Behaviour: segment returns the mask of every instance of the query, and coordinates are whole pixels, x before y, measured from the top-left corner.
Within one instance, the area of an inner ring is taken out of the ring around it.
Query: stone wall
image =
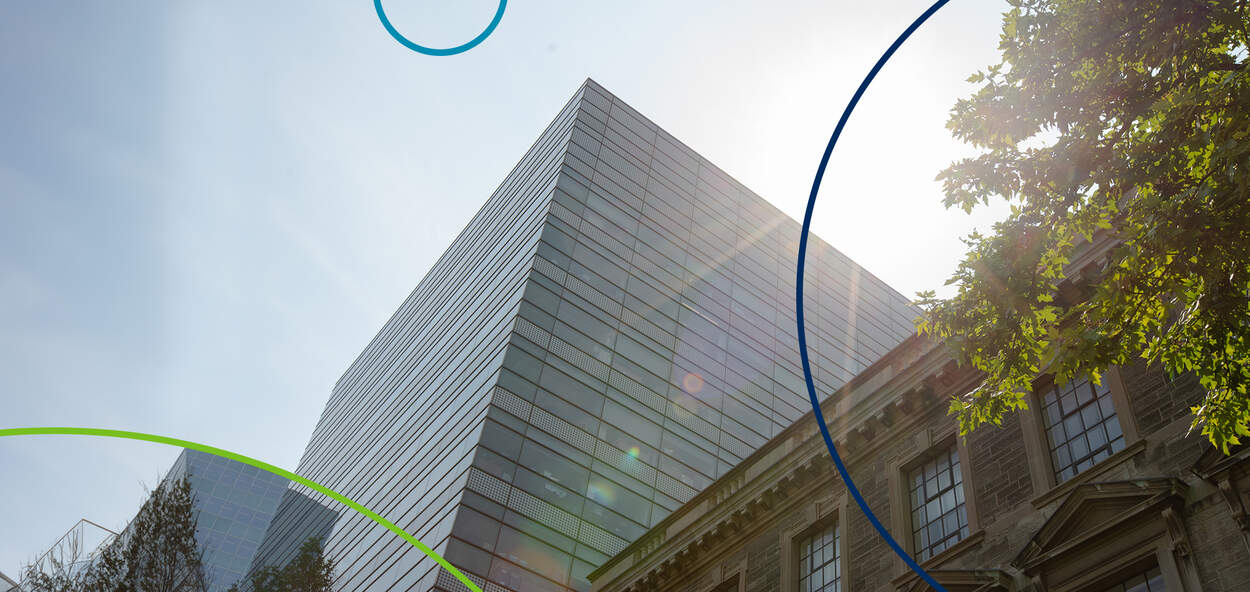
[[[961,461],[969,464],[970,481],[964,483],[975,513],[971,536],[925,563],[926,569],[1001,570],[1009,582],[1007,590],[1027,591],[1034,586],[1013,562],[1075,489],[1089,483],[1171,478],[1184,482],[1180,513],[1188,548],[1177,550],[1178,564],[1196,567],[1198,584],[1188,583],[1185,592],[1200,585],[1201,592],[1232,592],[1250,589],[1250,549],[1217,486],[1198,477],[1192,469],[1208,445],[1197,434],[1186,437],[1190,419],[1189,408],[1201,399],[1201,389],[1191,376],[1168,379],[1160,370],[1137,364],[1119,371],[1125,396],[1131,413],[1140,436],[1122,451],[1058,487],[1035,482],[1025,441],[1029,424],[1016,415],[1005,418],[1001,426],[982,427],[968,436],[961,449]],[[843,592],[895,591],[908,584],[906,568],[847,495],[826,454],[812,465],[818,474],[745,522],[740,532],[703,545],[689,562],[695,566],[684,586],[659,585],[656,589],[704,592],[723,585],[745,564],[743,592],[793,592],[794,552],[784,549],[805,526],[819,520],[817,507],[837,507],[843,542]],[[848,469],[872,510],[899,539],[909,536],[910,507],[902,487],[902,466],[926,453],[934,443],[946,442],[956,427],[936,394],[923,412],[895,424],[844,452],[849,461]],[[596,582],[596,590],[627,590],[629,585]],[[1241,477],[1242,491],[1250,490],[1250,477]]]

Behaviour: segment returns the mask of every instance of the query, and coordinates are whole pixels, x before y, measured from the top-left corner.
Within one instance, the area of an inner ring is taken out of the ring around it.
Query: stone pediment
[[[926,572],[949,592],[1004,592],[1011,589],[1011,579],[1005,571],[995,569],[975,570],[951,569],[931,569]],[[897,592],[930,592],[934,589],[914,573],[910,573],[897,587]]]
[[[1170,478],[1153,478],[1126,481],[1086,483],[1076,487],[1034,536],[1013,563],[1026,571],[1066,552],[1074,549],[1108,531],[1135,518],[1149,513],[1158,516],[1160,511],[1181,500],[1186,486],[1181,481]]]

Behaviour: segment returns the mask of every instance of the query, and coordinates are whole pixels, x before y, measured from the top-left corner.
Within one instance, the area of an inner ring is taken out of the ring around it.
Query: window
[[[910,471],[907,482],[909,490],[912,512],[913,551],[921,562],[926,560],[968,536],[969,530],[962,475],[957,447],[951,445]]]
[[[708,592],[740,592],[742,583],[741,573],[736,573],[714,588]]]
[[[1144,573],[1140,573],[1126,580],[1107,589],[1102,592],[1166,592],[1163,576],[1159,567],[1155,567]]]
[[[1125,439],[1115,412],[1111,391],[1106,380],[1097,386],[1085,377],[1062,385],[1052,385],[1042,396],[1043,420],[1051,455],[1056,483],[1062,483],[1125,447]]]
[[[840,536],[838,524],[835,522],[806,537],[801,538],[799,544],[799,583],[798,592],[841,592],[840,551]]]

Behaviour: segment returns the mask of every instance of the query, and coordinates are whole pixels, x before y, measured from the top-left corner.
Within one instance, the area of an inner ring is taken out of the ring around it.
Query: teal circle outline
[[[0,429],[0,437],[28,435],[76,435],[108,437],[152,442],[196,450],[250,465],[301,484],[327,496],[357,511],[396,534],[434,560],[474,592],[483,592],[481,588],[432,549],[387,519],[360,504],[333,490],[295,473],[250,457],[222,449],[194,442],[163,436],[131,431],[95,428],[67,427],[30,427]]]
[[[374,6],[381,23],[394,39],[407,48],[422,54],[433,56],[447,56],[462,53],[478,45],[491,34],[500,22],[505,11],[507,0],[500,0],[497,10],[492,20],[478,36],[461,45],[445,49],[431,48],[414,43],[402,35],[391,23],[386,15],[382,5],[382,0],[374,0]]]

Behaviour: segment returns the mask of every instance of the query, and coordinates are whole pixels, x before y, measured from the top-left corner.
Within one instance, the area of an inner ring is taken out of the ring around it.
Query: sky
[[[136,430],[206,443],[294,469],[334,383],[582,82],[589,76],[790,215],[801,219],[819,157],[847,100],[884,49],[929,4],[927,0],[549,2],[514,0],[494,33],[478,47],[453,57],[427,57],[403,48],[384,31],[369,1],[129,1],[97,2],[0,2],[0,314],[0,427],[79,426]],[[816,207],[813,231],[905,295],[941,287],[963,254],[959,237],[1001,216],[1001,207],[968,215],[943,209],[936,174],[954,159],[974,154],[943,127],[953,103],[973,90],[967,75],[996,61],[1003,0],[956,0],[941,10],[903,46],[864,95],[833,154]],[[84,437],[36,436],[0,438],[0,571],[12,576],[82,517],[120,530],[180,451],[156,444]],[[389,20],[411,40],[437,48],[457,45],[477,35],[496,11],[495,0],[385,0]]]

